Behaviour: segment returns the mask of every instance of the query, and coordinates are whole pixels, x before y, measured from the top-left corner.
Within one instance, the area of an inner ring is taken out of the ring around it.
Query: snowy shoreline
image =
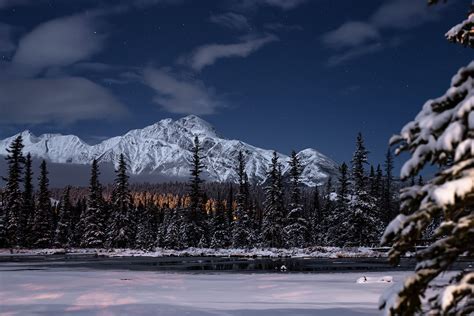
[[[73,248],[67,249],[0,249],[0,256],[43,255],[66,255],[94,255],[104,257],[238,257],[251,258],[255,257],[268,258],[380,258],[387,257],[387,253],[383,251],[384,249],[375,249],[363,247],[357,248],[316,247],[311,248],[279,249],[274,248],[228,249],[191,248],[180,250],[157,248],[153,251],[148,251],[132,249]]]

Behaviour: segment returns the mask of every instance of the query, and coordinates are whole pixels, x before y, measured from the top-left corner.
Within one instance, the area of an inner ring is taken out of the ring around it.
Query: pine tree
[[[5,226],[5,233],[7,244],[11,247],[16,247],[24,244],[23,238],[24,236],[24,229],[23,225],[24,221],[22,193],[20,187],[22,180],[22,174],[24,158],[22,152],[24,146],[22,136],[20,135],[12,142],[7,150],[8,155],[7,155],[6,159],[8,167],[8,177],[4,180],[7,181],[5,189],[5,212],[4,216]]]
[[[49,181],[46,161],[44,159],[40,166],[39,186],[38,201],[34,216],[33,227],[33,231],[34,241],[33,245],[37,248],[45,248],[50,246],[52,241],[52,217],[53,217],[49,187]]]
[[[128,182],[129,178],[127,174],[127,166],[124,155],[120,154],[118,166],[112,194],[111,209],[112,211],[109,223],[107,235],[107,243],[108,247],[117,248],[128,248],[132,246],[135,235],[133,233],[131,218],[132,209],[131,196]]]
[[[152,250],[155,248],[157,239],[157,231],[158,227],[156,217],[154,213],[154,209],[150,206],[141,204],[136,208],[138,216],[137,232],[136,235],[135,247],[138,249],[147,250]]]
[[[103,211],[104,203],[102,193],[102,187],[99,181],[100,172],[99,171],[98,162],[95,158],[92,163],[91,171],[91,175],[89,187],[89,194],[87,202],[87,207],[83,213],[82,224],[84,230],[81,242],[81,247],[92,248],[96,248],[103,247],[105,239],[104,210]]]
[[[382,210],[384,215],[383,220],[386,225],[393,219],[394,215],[393,194],[392,190],[393,184],[393,157],[392,153],[390,149],[388,149],[386,155],[384,167],[385,171],[384,186],[384,190],[382,194]]]
[[[59,219],[57,227],[55,231],[54,246],[60,248],[69,248],[72,241],[73,235],[73,222],[73,209],[70,197],[70,192],[71,188],[68,186],[64,191],[63,195],[60,202],[59,213]]]
[[[205,236],[205,231],[203,226],[205,226],[204,220],[205,216],[203,206],[203,194],[201,188],[203,182],[201,175],[204,168],[202,161],[201,154],[202,148],[198,137],[196,135],[192,149],[192,157],[190,174],[191,174],[189,186],[190,207],[182,223],[181,229],[183,233],[183,243],[189,247],[195,247]]]
[[[441,223],[435,233],[436,240],[429,244],[427,248],[417,252],[417,268],[415,274],[407,278],[398,291],[382,297],[380,306],[389,315],[411,315],[422,312],[422,301],[435,279],[449,269],[460,256],[472,257],[474,253],[474,187],[473,183],[474,167],[472,151],[472,106],[474,90],[474,61],[466,67],[461,68],[451,81],[451,86],[443,96],[426,102],[417,117],[405,126],[399,135],[391,138],[391,144],[399,144],[396,153],[408,152],[412,155],[402,168],[401,175],[402,181],[417,174],[428,164],[441,166],[436,175],[426,183],[401,189],[401,213],[388,226],[382,239],[383,244],[392,245],[389,256],[391,262],[397,265],[401,256],[412,249],[427,228],[437,217],[441,217]],[[449,285],[442,287],[428,298],[430,315],[471,315],[474,311],[474,271],[466,270],[451,279]],[[473,47],[474,15],[471,13],[468,19],[451,29],[447,34],[449,40]],[[436,122],[436,124],[426,124],[426,122]]]
[[[330,220],[330,214],[334,214],[335,204],[333,200],[333,196],[334,190],[332,177],[329,177],[326,183],[324,192],[322,209],[321,216],[321,222],[319,232],[318,239],[321,243],[325,243],[327,240],[328,231],[331,225]]]
[[[263,220],[262,225],[261,240],[263,244],[268,247],[282,247],[283,243],[283,229],[284,211],[283,190],[281,165],[277,153],[274,152],[267,176],[267,181],[268,183],[265,188],[265,196]]]
[[[30,246],[34,243],[33,236],[33,227],[35,207],[33,182],[32,159],[31,155],[32,154],[28,153],[25,160],[24,169],[24,181],[23,204],[23,208],[24,220],[23,227],[25,227],[24,232],[25,239],[23,244],[26,246]]]
[[[314,245],[316,245],[322,241],[319,238],[319,231],[320,233],[323,218],[322,214],[321,197],[320,199],[319,187],[316,186],[314,189],[313,196],[312,200],[313,200],[309,215],[309,224],[308,235],[307,240]]]
[[[364,166],[368,160],[368,152],[365,146],[363,138],[361,133],[359,133],[356,142],[356,149],[353,156],[352,163],[352,183],[353,181],[352,198],[349,207],[350,212],[346,218],[347,222],[346,224],[347,228],[346,232],[347,236],[346,240],[350,240],[354,244],[360,246],[365,246],[374,243],[380,236],[380,225],[379,214],[376,209],[376,201],[369,193],[366,185],[367,179]]]
[[[245,159],[241,150],[238,155],[238,161],[237,172],[239,179],[239,191],[237,197],[237,207],[235,210],[233,217],[232,244],[234,248],[242,248],[247,247],[251,244],[252,228],[252,220],[250,212],[250,204],[248,177],[245,170],[246,166],[245,163]]]
[[[210,243],[210,247],[216,249],[228,247],[231,243],[229,236],[229,227],[228,222],[226,218],[225,207],[223,200],[222,202],[219,193],[215,207],[215,213],[211,221],[211,225],[210,226],[212,231],[212,235]]]
[[[301,202],[301,177],[303,168],[297,154],[294,150],[291,155],[290,166],[290,189],[291,195],[289,208],[290,210],[286,218],[286,225],[284,228],[284,233],[285,243],[287,247],[304,247],[306,244],[306,239],[308,231],[308,222],[304,215],[303,208]]]
[[[347,235],[351,230],[352,223],[346,220],[350,217],[349,206],[350,200],[349,175],[347,163],[343,163],[339,169],[338,187],[336,204],[333,212],[328,214],[328,224],[327,240],[326,244],[337,246],[344,246],[348,243],[352,242],[351,237]]]

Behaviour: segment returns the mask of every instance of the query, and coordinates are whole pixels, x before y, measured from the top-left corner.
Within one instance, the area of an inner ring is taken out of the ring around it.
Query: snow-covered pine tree
[[[226,207],[224,203],[221,198],[219,193],[218,196],[215,207],[214,214],[213,218],[212,218],[210,227],[211,227],[212,234],[210,243],[210,247],[215,249],[224,248],[228,247],[231,243],[230,236],[230,230],[226,216]]]
[[[7,244],[11,247],[21,246],[23,242],[24,233],[22,225],[24,221],[23,210],[23,204],[22,193],[20,188],[20,184],[22,181],[22,174],[24,159],[22,152],[24,146],[22,136],[20,135],[12,142],[7,150],[8,155],[7,155],[6,159],[8,167],[8,175],[5,179],[6,183],[5,192],[5,235],[7,240]]]
[[[128,248],[132,246],[134,240],[134,236],[132,226],[133,224],[130,219],[133,208],[131,201],[131,196],[128,183],[129,177],[127,174],[127,164],[124,155],[120,153],[118,167],[116,171],[116,177],[114,183],[111,202],[111,214],[107,231],[107,246],[113,248]]]
[[[134,246],[135,244],[135,248],[145,250],[150,250],[154,249],[156,245],[157,235],[157,223],[155,213],[154,214],[155,209],[151,206],[143,205],[141,202],[136,209],[136,212],[138,216],[137,231]]]
[[[237,197],[237,206],[233,214],[232,237],[232,246],[235,248],[242,248],[250,246],[253,227],[252,226],[252,219],[250,213],[250,202],[248,177],[245,170],[246,166],[244,156],[241,150],[239,151],[237,164],[237,172],[239,184],[239,191]]]
[[[172,210],[171,212],[169,221],[167,226],[164,240],[164,244],[166,248],[171,249],[181,249],[187,247],[187,243],[188,237],[184,235],[188,232],[185,229],[185,223],[183,219],[184,213],[183,215],[184,210]]]
[[[388,148],[385,158],[384,168],[385,174],[383,188],[381,199],[381,205],[383,218],[382,219],[385,225],[386,226],[395,216],[393,196],[393,156],[392,151]]]
[[[99,181],[99,171],[98,162],[95,158],[92,163],[91,172],[91,176],[89,186],[89,193],[87,201],[87,206],[83,213],[82,217],[83,233],[81,243],[81,247],[92,248],[96,248],[103,247],[106,235],[105,233],[104,212],[104,203],[102,193],[102,187]]]
[[[51,205],[51,195],[49,189],[49,181],[46,161],[43,160],[40,166],[39,186],[38,199],[37,206],[34,214],[33,227],[33,246],[37,248],[46,248],[50,246],[52,241],[52,230],[53,226],[52,219],[53,215]]]
[[[339,168],[339,172],[337,196],[337,200],[333,209],[332,212],[327,214],[328,228],[326,236],[326,244],[341,247],[353,241],[349,238],[353,237],[346,234],[351,231],[351,227],[352,223],[347,221],[350,216],[349,206],[350,202],[350,184],[348,167],[345,161]]]
[[[24,246],[31,246],[33,243],[33,227],[35,207],[34,194],[33,179],[32,162],[32,158],[30,153],[28,153],[25,160],[24,169],[24,183],[23,200],[24,228]]]
[[[379,239],[381,223],[379,217],[379,213],[376,209],[376,201],[369,193],[367,189],[367,179],[364,166],[368,160],[368,152],[364,144],[364,141],[361,133],[359,133],[356,142],[356,149],[353,156],[352,163],[352,181],[353,185],[351,202],[350,202],[348,215],[346,218],[347,231],[346,229],[347,239],[355,245],[361,246],[373,244]]]
[[[60,201],[59,212],[59,219],[58,224],[55,231],[53,246],[60,248],[67,248],[69,247],[73,237],[72,222],[73,219],[72,214],[72,205],[70,197],[70,189],[69,185],[64,191]]]
[[[191,150],[192,152],[189,189],[190,204],[183,220],[181,229],[183,233],[183,243],[190,247],[194,247],[205,238],[206,231],[204,230],[205,222],[205,211],[203,208],[203,194],[201,188],[203,182],[204,182],[201,176],[204,166],[202,163],[201,150],[202,152],[201,144],[197,135],[194,139],[194,143]]]
[[[278,155],[274,152],[267,176],[267,184],[265,188],[265,195],[263,219],[262,225],[261,238],[262,244],[268,247],[283,247],[283,236],[284,207],[283,194],[282,173],[281,166]]]
[[[321,220],[319,230],[318,240],[322,243],[326,243],[328,231],[330,227],[330,218],[329,214],[333,214],[335,207],[335,201],[333,200],[333,196],[334,190],[332,177],[329,177],[325,185],[324,192],[322,209],[321,216]]]
[[[474,61],[467,66],[461,68],[451,81],[451,86],[443,96],[426,102],[415,120],[405,125],[400,134],[391,138],[391,144],[399,144],[396,154],[407,151],[411,153],[411,157],[402,167],[401,178],[405,179],[417,174],[429,163],[439,165],[439,171],[431,180],[401,190],[401,213],[388,226],[382,239],[382,244],[392,245],[389,255],[390,261],[395,264],[399,261],[401,256],[413,247],[436,218],[441,216],[441,222],[435,233],[435,240],[427,248],[417,252],[417,265],[415,274],[407,278],[400,290],[383,296],[380,301],[380,307],[390,315],[414,314],[421,311],[423,298],[434,279],[448,269],[461,255],[474,256],[474,139],[472,131],[474,127]],[[429,299],[431,315],[467,315],[474,312],[474,275],[472,271],[463,271],[438,292]],[[446,35],[449,40],[474,48],[474,14],[471,13],[467,20],[452,28]],[[431,4],[439,1],[429,0]]]
[[[319,232],[321,228],[322,220],[322,210],[320,192],[318,185],[314,189],[312,200],[312,204],[310,208],[309,217],[309,223],[308,236],[307,238],[308,242],[314,245],[321,244],[321,242],[319,239]]]
[[[301,177],[303,168],[297,153],[293,151],[289,162],[290,168],[290,197],[289,212],[286,217],[284,231],[285,245],[290,248],[303,247],[306,245],[308,230],[308,222],[304,215],[303,207],[301,203]]]

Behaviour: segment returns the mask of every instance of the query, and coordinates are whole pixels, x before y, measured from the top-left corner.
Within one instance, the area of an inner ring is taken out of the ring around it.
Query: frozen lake
[[[0,316],[25,315],[164,315],[292,315],[379,315],[377,304],[380,295],[385,289],[402,280],[410,272],[344,273],[200,273],[115,270],[100,270],[84,268],[35,268],[13,264],[3,263],[0,267]],[[364,275],[370,280],[377,280],[386,275],[393,276],[393,283],[368,283],[360,284],[355,281]]]

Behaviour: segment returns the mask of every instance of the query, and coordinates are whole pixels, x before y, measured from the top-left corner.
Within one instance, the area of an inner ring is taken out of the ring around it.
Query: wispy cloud
[[[60,18],[43,23],[38,26],[20,40],[18,47],[11,64],[10,74],[13,75],[18,73],[23,76],[33,76],[50,67],[66,66],[87,59],[102,50],[106,36],[101,32],[100,23],[95,14],[80,14],[72,16]]]
[[[44,123],[67,124],[85,120],[118,118],[126,114],[127,110],[108,90],[84,78],[72,77],[63,77],[56,79],[30,79],[0,80],[0,122],[4,124],[40,124]]]
[[[249,56],[252,53],[258,50],[264,46],[279,39],[276,36],[271,34],[266,35],[253,38],[248,38],[238,43],[230,44],[209,44],[198,47],[194,51],[190,56],[181,58],[181,62],[187,64],[196,71],[200,71],[207,66],[214,64],[218,60],[223,58],[240,57],[240,58]]]
[[[393,39],[388,38],[384,38],[384,31],[388,29],[397,30],[407,30],[425,23],[439,19],[439,9],[437,10],[427,7],[429,6],[423,1],[403,0],[391,0],[385,2],[377,8],[373,14],[365,21],[347,21],[337,28],[323,35],[321,40],[324,45],[337,52],[328,60],[328,66],[334,66],[362,56],[380,51],[389,46]]]
[[[271,31],[301,31],[304,29],[301,25],[289,24],[291,25],[275,22],[277,23],[268,23],[264,24],[264,28]]]
[[[16,47],[12,39],[13,27],[9,25],[1,23],[0,24],[0,53],[10,53],[14,51]]]
[[[153,89],[157,93],[153,101],[167,111],[172,113],[187,114],[199,114],[197,115],[213,114],[219,108],[224,106],[223,102],[215,93],[213,89],[206,87],[202,81],[190,78],[182,78],[168,69],[157,69],[149,67],[145,69],[143,73],[144,83]]]
[[[306,0],[228,0],[230,7],[235,9],[242,10],[255,10],[259,7],[266,6],[275,7],[284,10],[288,10],[293,9],[308,1]]]
[[[251,27],[249,22],[247,18],[243,15],[232,12],[228,12],[223,14],[217,15],[213,15],[210,17],[210,21],[214,23],[231,29],[238,30],[249,30]]]

